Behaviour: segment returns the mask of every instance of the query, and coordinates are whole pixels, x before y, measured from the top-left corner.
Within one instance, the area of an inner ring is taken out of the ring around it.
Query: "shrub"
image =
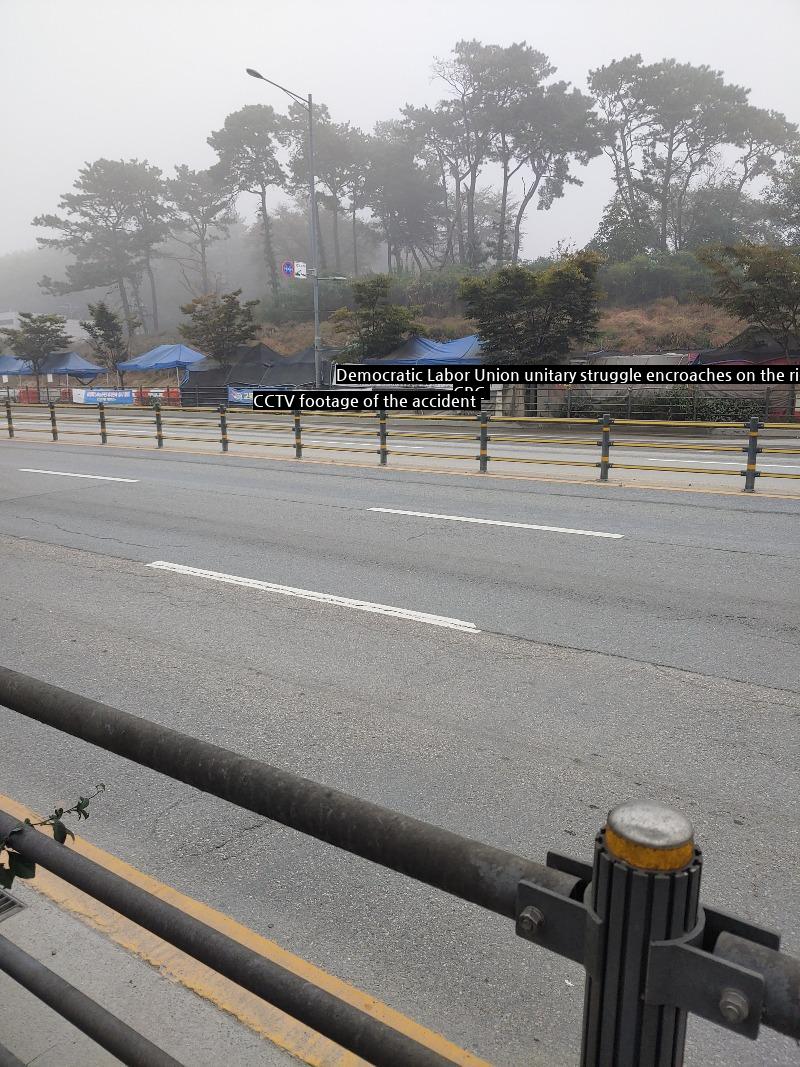
[[[606,264],[599,272],[598,281],[606,304],[634,306],[671,296],[681,303],[707,295],[713,289],[710,271],[700,264],[693,254],[685,251],[668,255],[638,255],[627,261]]]

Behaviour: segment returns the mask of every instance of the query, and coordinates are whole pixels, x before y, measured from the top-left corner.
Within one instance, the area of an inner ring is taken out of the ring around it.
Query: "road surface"
[[[540,861],[550,847],[586,859],[605,812],[618,801],[648,795],[679,807],[693,819],[705,854],[704,900],[783,930],[786,951],[800,952],[797,759],[800,710],[797,645],[800,628],[796,572],[800,501],[514,481],[270,461],[0,441],[0,566],[3,594],[2,660],[6,665]],[[515,939],[510,923],[7,713],[4,719],[5,792],[42,809],[102,780],[109,786],[88,827],[97,843],[185,892],[205,900],[499,1065],[567,1065],[577,1063],[582,997],[581,970]],[[796,1046],[768,1031],[753,1045],[692,1019],[688,1062],[721,1067],[796,1063]]]

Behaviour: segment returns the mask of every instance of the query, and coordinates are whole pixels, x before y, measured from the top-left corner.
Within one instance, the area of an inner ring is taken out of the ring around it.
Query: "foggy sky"
[[[176,162],[202,169],[216,160],[205,139],[227,114],[247,104],[263,102],[283,111],[288,101],[279,91],[245,76],[244,67],[253,66],[272,79],[328,105],[334,119],[371,129],[376,120],[395,117],[403,103],[433,104],[443,93],[429,73],[434,56],[444,57],[460,38],[504,45],[523,40],[548,55],[562,77],[584,90],[587,70],[637,51],[649,62],[667,57],[721,69],[728,80],[750,87],[752,104],[783,111],[791,121],[800,122],[800,65],[797,58],[800,0],[495,0],[173,0],[0,0],[0,98],[3,155],[0,170],[0,253],[35,246],[34,214],[55,211],[59,195],[69,189],[80,166],[98,157],[146,159],[169,173]],[[586,186],[572,189],[548,212],[530,211],[524,252],[531,256],[547,253],[562,238],[582,244],[591,237],[611,189],[609,165],[602,159],[576,171]]]

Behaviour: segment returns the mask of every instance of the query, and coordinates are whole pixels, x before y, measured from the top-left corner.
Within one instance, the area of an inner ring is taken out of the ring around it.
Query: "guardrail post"
[[[752,417],[744,426],[748,431],[748,445],[741,450],[746,453],[746,470],[740,472],[745,478],[744,492],[753,493],[755,489],[755,481],[759,474],[757,470],[757,457],[761,450],[758,446],[758,430],[764,425],[756,417]]]
[[[5,404],[6,410],[6,414],[9,438],[14,438],[14,431],[12,413],[10,401],[6,400]]]
[[[157,401],[154,406],[157,448],[163,448],[163,432],[161,408],[160,402]]]
[[[297,459],[302,459],[302,430],[300,416],[300,411],[295,410],[293,414],[293,429],[294,435],[295,457]]]
[[[228,441],[227,424],[226,409],[225,405],[220,405],[218,411],[219,411],[220,439],[222,452],[228,452],[229,443]]]
[[[604,413],[599,421],[601,426],[601,439],[598,443],[601,448],[601,459],[598,465],[600,469],[599,481],[608,481],[608,473],[611,466],[609,459],[611,443],[610,428],[613,420],[610,414]]]
[[[702,857],[694,845],[692,824],[681,814],[656,803],[634,802],[615,807],[596,840],[592,882],[586,893],[597,937],[589,937],[581,1067],[652,1067],[682,1063],[686,1028],[686,1012],[670,1004],[647,1002],[652,976],[653,942],[673,941],[694,930],[697,920]]]
[[[55,406],[53,402],[48,403],[49,408],[52,438],[54,442],[58,440],[58,433],[56,419]]]
[[[489,439],[488,430],[488,415],[482,412],[479,416],[479,472],[484,473],[487,471],[489,458],[488,453],[488,443]]]
[[[101,444],[107,444],[107,432],[106,417],[104,408],[104,404],[101,400],[98,404],[98,411],[99,421],[101,440]]]
[[[379,427],[378,433],[379,437],[379,462],[384,467],[387,463],[388,450],[387,449],[387,417],[386,410],[382,408],[378,411]]]

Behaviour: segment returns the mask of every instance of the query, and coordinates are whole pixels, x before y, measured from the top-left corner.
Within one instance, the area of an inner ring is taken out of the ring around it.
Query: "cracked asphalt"
[[[798,755],[800,598],[796,578],[800,502],[575,485],[467,480],[447,475],[290,465],[232,458],[142,454],[18,444],[0,447],[0,570],[2,663],[476,838],[543,860],[548,848],[589,859],[594,835],[609,807],[633,796],[652,796],[681,808],[693,819],[705,857],[704,900],[782,930],[787,951],[800,952]],[[4,791],[35,808],[48,808],[101,779],[109,786],[85,831],[97,843],[157,877],[212,904],[501,1066],[577,1064],[583,979],[578,967],[518,941],[508,922],[4,712]],[[471,634],[146,568],[154,559],[467,620],[482,632]],[[797,1063],[796,1045],[766,1031],[755,1045],[692,1019],[687,1062],[720,1067]],[[617,540],[372,513],[374,506],[620,533]],[[19,472],[23,466],[137,479],[137,484],[85,481]]]

